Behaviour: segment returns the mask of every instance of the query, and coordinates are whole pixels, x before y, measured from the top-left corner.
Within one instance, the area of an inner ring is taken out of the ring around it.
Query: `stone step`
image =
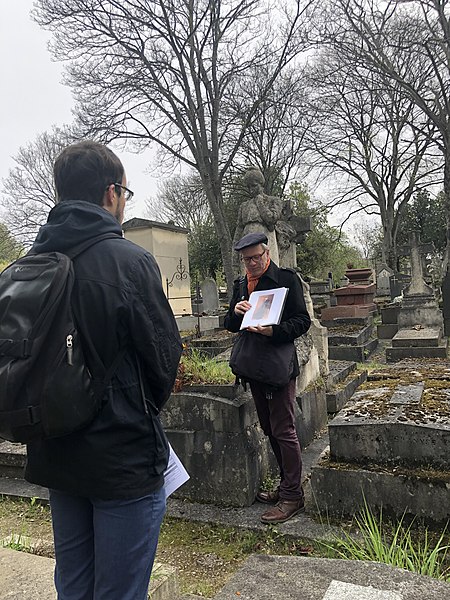
[[[22,477],[26,461],[26,446],[20,444],[4,441],[0,443],[0,477],[20,478]]]
[[[438,346],[422,347],[424,346],[416,347],[386,347],[386,358],[387,362],[397,362],[407,358],[416,359],[426,358],[431,359],[437,358],[442,359],[446,359],[448,355],[448,341],[447,338]]]
[[[339,383],[336,388],[326,393],[327,405],[327,412],[333,414],[341,410],[346,403],[347,403],[359,386],[367,380],[367,369],[356,373],[351,372],[344,381]]]
[[[365,362],[376,348],[378,344],[378,339],[375,338],[361,345],[355,346],[329,346],[329,359],[336,360],[343,360],[361,362]]]
[[[392,347],[437,347],[441,345],[442,334],[440,330],[435,328],[409,329],[402,328],[398,331],[392,339]]]
[[[31,484],[20,478],[0,477],[0,495],[7,496],[11,498],[19,498],[36,499],[44,502],[48,502],[48,489],[37,485]]]

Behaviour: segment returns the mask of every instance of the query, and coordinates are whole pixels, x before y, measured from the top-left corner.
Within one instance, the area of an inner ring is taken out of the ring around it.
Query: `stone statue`
[[[292,214],[289,204],[281,198],[273,196],[269,196],[264,193],[264,177],[258,168],[251,168],[244,174],[244,180],[251,198],[242,203],[239,209],[237,224],[233,240],[233,245],[247,233],[263,231],[267,236],[271,257],[278,266],[296,268],[296,243],[300,243],[304,238],[305,232],[310,230],[310,226],[305,224],[305,220]],[[236,271],[239,271],[239,265],[235,262]]]
[[[281,219],[283,208],[283,202],[281,198],[270,196],[263,194],[264,178],[261,172],[257,169],[249,169],[244,176],[244,182],[249,192],[250,198],[242,203],[239,208],[237,224],[233,240],[233,245],[246,234],[254,232],[263,232],[267,235],[270,254],[275,263],[279,264],[278,245],[275,230],[276,223]]]

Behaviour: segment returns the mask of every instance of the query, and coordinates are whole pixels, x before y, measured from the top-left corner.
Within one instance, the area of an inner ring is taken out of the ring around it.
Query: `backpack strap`
[[[110,233],[105,233],[85,241],[75,246],[68,250],[63,252],[66,255],[73,260],[89,248],[103,240],[110,239],[123,239],[123,237],[118,234]]]

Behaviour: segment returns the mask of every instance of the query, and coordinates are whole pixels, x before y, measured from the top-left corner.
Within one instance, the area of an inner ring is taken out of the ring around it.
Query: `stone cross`
[[[419,255],[423,261],[426,255],[435,251],[435,249],[432,243],[421,243],[420,238],[420,234],[416,231],[412,231],[409,236],[410,240],[409,244],[400,246],[397,247],[396,251],[397,257],[403,257],[407,256],[411,258],[412,246],[414,243],[418,249]],[[422,269],[422,275],[423,273],[423,267]]]

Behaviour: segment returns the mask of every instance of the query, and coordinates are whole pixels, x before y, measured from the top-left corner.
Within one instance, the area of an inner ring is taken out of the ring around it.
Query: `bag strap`
[[[159,410],[153,401],[146,396],[143,381],[142,373],[139,356],[136,353],[136,362],[139,381],[140,391],[145,413],[148,414],[148,405],[155,411],[155,415],[159,413]]]
[[[83,253],[89,248],[104,240],[109,239],[125,239],[118,234],[110,232],[111,233],[106,233],[90,239],[78,245],[63,253],[73,260],[74,259]]]

